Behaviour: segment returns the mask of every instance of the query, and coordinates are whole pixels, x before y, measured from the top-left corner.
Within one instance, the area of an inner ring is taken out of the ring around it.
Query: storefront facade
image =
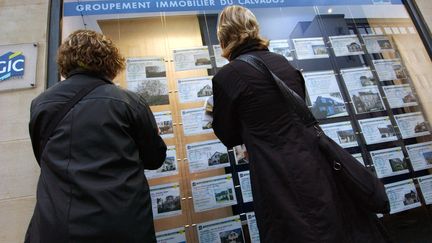
[[[429,29],[422,17],[421,6],[428,10],[426,1],[417,4],[411,1],[387,0],[354,0],[303,1],[279,0],[258,1],[242,0],[100,1],[66,1],[51,1],[50,12],[47,4],[39,4],[50,15],[47,48],[39,51],[47,55],[38,62],[43,71],[39,71],[36,88],[25,92],[26,101],[19,108],[28,115],[29,100],[59,80],[55,65],[55,51],[60,41],[75,30],[86,28],[103,33],[113,40],[127,60],[127,69],[115,79],[116,84],[144,95],[151,106],[169,149],[166,162],[160,170],[144,172],[149,180],[153,202],[153,211],[158,239],[170,242],[223,242],[233,231],[241,242],[258,242],[249,178],[247,155],[243,147],[227,148],[220,143],[202,116],[204,100],[211,94],[211,77],[227,62],[221,57],[216,34],[217,14],[227,5],[238,4],[251,8],[260,23],[262,35],[270,40],[270,50],[285,56],[293,66],[302,71],[308,94],[307,103],[327,134],[356,157],[385,183],[392,206],[390,215],[378,215],[396,242],[424,242],[432,238],[432,219],[430,215],[432,200],[432,141],[429,122],[432,117],[431,75],[428,71],[432,67]],[[25,205],[27,215],[20,216],[22,223],[31,215],[37,171],[25,130],[4,138],[2,151],[15,142],[19,136],[25,140],[15,146],[27,149],[22,166],[33,166],[31,172],[26,172],[26,178],[31,178],[31,186],[26,185],[23,193],[11,196],[15,191],[11,189],[0,190],[0,205],[7,205],[6,201],[27,196],[31,198]],[[7,104],[21,95],[23,91],[9,91],[0,94]],[[14,235],[0,232],[0,238],[21,240],[18,233],[24,231],[26,225],[19,225],[20,230]],[[22,181],[23,175],[5,180],[6,186]],[[15,160],[12,153],[1,161]],[[16,172],[21,171],[5,162],[7,168],[13,168]],[[28,119],[23,115],[19,119],[24,124]],[[4,119],[13,128],[12,119]],[[0,218],[1,226],[6,225]]]

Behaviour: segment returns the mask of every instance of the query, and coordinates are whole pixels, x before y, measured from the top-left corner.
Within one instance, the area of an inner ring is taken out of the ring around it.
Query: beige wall
[[[31,100],[44,90],[46,77],[46,61],[48,6],[48,0],[0,0],[0,19],[1,27],[0,44],[37,43],[38,49],[36,83],[36,88],[24,90],[0,92],[0,193],[0,243],[10,243],[23,242],[25,232],[34,207],[36,183],[39,170],[34,158],[28,133],[29,109]]]
[[[429,30],[432,30],[432,1],[430,0],[415,0],[416,3],[426,22],[429,27]]]

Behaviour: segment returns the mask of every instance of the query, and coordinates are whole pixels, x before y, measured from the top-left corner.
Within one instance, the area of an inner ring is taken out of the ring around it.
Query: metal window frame
[[[61,43],[61,36],[63,5],[63,0],[50,0],[49,5],[49,11],[48,34],[48,50],[47,57],[47,74],[46,87],[49,88],[55,84],[59,81],[60,77],[57,66],[56,61],[57,50]]]

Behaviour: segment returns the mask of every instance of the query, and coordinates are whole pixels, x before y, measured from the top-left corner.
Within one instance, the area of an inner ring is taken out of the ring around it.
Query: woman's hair
[[[61,45],[58,50],[57,61],[60,73],[63,77],[67,77],[71,71],[78,69],[87,71],[112,79],[116,77],[118,73],[124,69],[125,65],[125,60],[120,53],[111,40],[104,35],[91,30],[77,30],[68,36],[66,40]]]
[[[267,47],[269,43],[268,40],[260,36],[259,31],[259,25],[257,20],[255,16],[249,9],[239,6],[233,5],[225,8],[220,14],[218,21],[217,35],[222,49],[222,56],[228,59],[235,48],[249,40],[256,40],[263,49]]]

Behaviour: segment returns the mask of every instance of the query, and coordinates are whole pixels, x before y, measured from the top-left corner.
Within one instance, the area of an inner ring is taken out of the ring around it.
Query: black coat
[[[269,77],[262,74],[247,63],[237,60],[233,60],[225,66],[213,77],[214,107],[214,115],[213,128],[217,136],[228,148],[244,143],[249,153],[250,171],[254,205],[261,241],[267,243],[291,242],[295,243],[312,242],[323,243],[384,242],[377,225],[375,215],[361,212],[351,200],[340,193],[332,178],[330,167],[317,145],[317,138],[312,128],[306,128],[292,111],[288,110],[282,95],[274,82]],[[261,57],[275,74],[281,78],[286,84],[303,98],[305,97],[305,81],[283,56],[259,49],[251,42],[235,50],[231,57],[233,59],[242,54],[247,53]]]
[[[97,87],[72,108],[58,125],[47,144],[43,154],[39,156],[38,151],[42,136],[47,128],[47,124],[65,103],[81,89],[99,78],[83,73],[79,73],[47,90],[32,101],[31,107],[30,134],[34,151],[40,163],[41,172],[37,188],[37,200],[33,217],[26,235],[26,242],[37,243],[53,243],[140,242],[156,242],[153,221],[151,202],[148,183],[144,175],[144,169],[156,169],[162,165],[166,155],[166,145],[158,134],[155,120],[148,106],[142,98],[135,94],[117,87],[111,83]]]

